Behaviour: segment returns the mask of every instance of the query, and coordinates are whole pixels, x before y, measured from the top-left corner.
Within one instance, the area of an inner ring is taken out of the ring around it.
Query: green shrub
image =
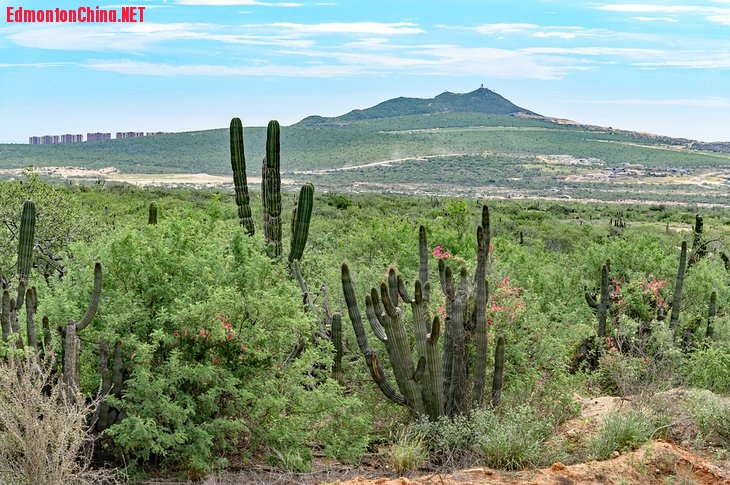
[[[381,451],[381,454],[386,463],[387,467],[399,474],[415,470],[427,462],[429,457],[429,451],[424,437],[418,433],[414,432],[414,428],[407,428],[400,431],[394,440]]]
[[[625,413],[612,413],[606,416],[602,426],[594,437],[589,441],[590,452],[592,457],[599,460],[609,459],[613,452],[632,451],[650,439],[655,429],[650,418],[636,409]]]
[[[708,389],[716,393],[723,394],[730,394],[730,341],[716,341],[710,343],[706,346],[691,353],[682,365],[681,370],[684,383],[688,386]]]
[[[207,222],[202,214],[170,210],[158,225],[122,229],[94,247],[78,248],[88,260],[100,255],[106,269],[102,301],[95,323],[85,330],[86,345],[82,357],[82,383],[87,393],[94,393],[98,384],[98,344],[121,342],[124,364],[122,393],[107,397],[107,403],[127,416],[106,430],[129,462],[143,466],[153,462],[171,470],[179,470],[191,478],[201,477],[222,463],[218,456],[233,453],[265,455],[270,463],[289,470],[308,470],[314,447],[321,447],[327,456],[355,464],[365,450],[369,439],[370,415],[355,397],[345,397],[336,383],[327,380],[332,357],[329,342],[311,343],[316,323],[305,313],[298,284],[288,277],[284,263],[273,262],[262,253],[259,237],[248,238],[225,222]],[[64,281],[44,306],[55,323],[61,319],[68,301],[84,301],[74,297],[78,286]],[[304,350],[294,358],[292,351],[305,341]]]
[[[556,452],[545,445],[553,430],[553,424],[551,420],[539,415],[530,406],[503,407],[500,411],[490,409],[475,410],[469,416],[463,415],[451,419],[443,418],[433,423],[423,419],[413,424],[414,431],[425,438],[430,447],[432,461],[445,466],[471,466],[479,464],[490,467],[508,470],[516,470],[547,463]]]

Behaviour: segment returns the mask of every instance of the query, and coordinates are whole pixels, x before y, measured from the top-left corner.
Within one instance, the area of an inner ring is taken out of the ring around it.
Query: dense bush
[[[300,289],[284,265],[263,255],[261,237],[245,237],[239,227],[232,199],[215,192],[115,189],[54,189],[68,207],[109,230],[102,236],[91,226],[82,241],[65,245],[63,278],[44,278],[41,262],[32,269],[40,300],[38,315],[48,315],[54,329],[81,315],[89,298],[95,260],[104,266],[102,301],[94,322],[82,332],[81,391],[91,399],[99,390],[100,355],[109,356],[105,371],[111,372],[114,348],[119,348],[122,361],[117,385],[104,400],[115,420],[101,434],[105,449],[142,469],[181,470],[192,478],[226,466],[227,460],[260,461],[288,470],[307,470],[313,457],[321,455],[354,464],[375,441],[392,447],[388,458],[405,470],[425,462],[449,466],[476,464],[513,469],[546,463],[558,457],[559,448],[546,444],[556,425],[577,413],[573,392],[634,394],[665,389],[682,383],[728,394],[730,280],[720,258],[713,252],[687,271],[677,340],[656,311],[673,296],[681,240],[691,238],[691,232],[675,232],[653,222],[658,214],[689,229],[694,216],[688,209],[631,210],[632,225],[616,233],[607,224],[617,207],[545,204],[510,201],[492,205],[493,234],[488,276],[489,283],[490,361],[497,336],[507,339],[502,406],[432,423],[417,421],[403,433],[391,432],[397,423],[409,423],[413,417],[383,400],[363,366],[350,325],[343,327],[345,355],[343,387],[329,379],[334,348],[326,338],[313,338],[328,305],[331,311],[345,309],[339,278],[340,263],[345,260],[358,267],[358,288],[377,287],[390,264],[406,275],[416,275],[418,226],[425,224],[432,252],[437,245],[473,272],[475,258],[474,231],[479,215],[476,202],[374,195],[327,196],[321,205],[317,200],[302,268],[319,314],[315,317],[305,309]],[[586,303],[583,290],[595,291],[600,283],[600,267],[608,258],[618,291],[610,311],[608,338],[597,347],[599,368],[593,373],[573,364],[582,342],[596,334],[596,316]],[[631,447],[643,439],[641,422],[616,425],[633,433],[617,447]],[[724,211],[706,217],[708,237],[722,237]],[[710,292],[718,292],[713,338],[706,338]],[[1,269],[12,275],[15,259],[11,244],[3,249]],[[146,225],[149,201],[157,199],[160,213],[157,226]],[[725,422],[724,408],[707,413],[712,431]],[[436,290],[429,311],[434,315],[443,301]],[[458,228],[445,209],[458,213]],[[584,220],[572,219],[576,210]]]

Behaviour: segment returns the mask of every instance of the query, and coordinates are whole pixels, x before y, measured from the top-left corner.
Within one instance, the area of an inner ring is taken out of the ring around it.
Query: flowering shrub
[[[508,276],[497,283],[495,289],[490,295],[489,299],[487,324],[490,325],[501,323],[514,323],[517,314],[525,309],[525,303],[522,296],[523,292],[523,287],[515,287],[510,284]]]
[[[447,251],[442,248],[442,246],[436,246],[432,254],[434,258],[441,259],[446,259],[451,258],[451,254]]]
[[[647,324],[656,319],[659,314],[666,313],[668,299],[665,291],[667,283],[667,280],[660,280],[652,276],[647,278],[647,277],[637,275],[621,288],[621,284],[617,285],[618,291],[616,302],[620,311],[633,319]]]

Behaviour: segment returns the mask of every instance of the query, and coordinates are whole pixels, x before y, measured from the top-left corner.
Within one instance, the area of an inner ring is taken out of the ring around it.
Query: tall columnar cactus
[[[586,290],[584,292],[585,299],[589,306],[596,311],[598,320],[597,331],[598,338],[604,338],[606,335],[606,329],[608,310],[610,299],[610,295],[611,291],[609,278],[610,264],[608,260],[602,266],[601,273],[600,300],[596,300],[595,294],[593,294]]]
[[[680,254],[679,265],[674,287],[674,292],[672,304],[672,308],[669,325],[674,337],[676,337],[678,327],[681,302],[687,259],[687,242],[683,241],[681,245],[681,250]]]
[[[717,291],[712,291],[710,299],[708,313],[708,320],[706,332],[706,339],[712,339],[714,334],[714,321],[716,317],[717,311]]]
[[[31,200],[27,200],[23,203],[20,227],[20,231],[18,249],[18,275],[20,280],[27,285],[30,276],[30,272],[32,264],[32,253],[34,244],[34,240],[36,221],[36,208],[35,203]]]
[[[338,382],[342,384],[343,380],[342,365],[343,350],[342,335],[342,318],[341,313],[336,312],[332,315],[331,330],[331,338],[335,351],[332,369],[332,377]]]
[[[151,225],[156,225],[158,220],[158,211],[156,203],[153,201],[154,202],[150,202],[148,210],[148,224]]]
[[[491,406],[496,407],[500,404],[503,384],[505,350],[505,341],[504,336],[499,336],[496,344],[494,361],[495,359],[493,376]]]
[[[19,313],[28,294],[31,299],[26,311],[31,312],[30,326],[34,324],[32,314],[35,310],[36,304],[35,299],[35,288],[27,289],[32,265],[32,255],[34,244],[36,217],[36,206],[32,200],[26,200],[22,206],[22,210],[19,234],[17,270],[19,279],[16,298],[10,297],[10,290],[5,286],[3,287],[0,310],[0,324],[3,340],[7,342],[12,334],[18,334],[17,343],[19,347],[23,347],[23,341],[20,335]],[[34,327],[29,332],[35,333]]]
[[[99,304],[102,286],[102,269],[101,264],[97,262],[94,269],[94,282],[89,304],[84,314],[80,320],[76,321],[69,319],[66,326],[63,331],[63,382],[72,389],[78,389],[80,356],[81,344],[78,333],[87,327],[93,319],[96,313]]]
[[[267,131],[266,154],[262,164],[262,193],[264,236],[266,252],[271,258],[277,258],[281,256],[282,252],[281,203],[280,154],[280,126],[277,120],[271,120],[268,125]]]
[[[313,206],[314,192],[314,187],[310,182],[301,187],[299,195],[295,203],[295,206],[292,214],[290,251],[288,259],[290,264],[295,260],[301,260],[308,236]]]
[[[373,332],[385,344],[398,390],[388,383],[373,349],[369,347],[348,266],[342,264],[342,284],[349,315],[360,347],[372,376],[385,395],[398,404],[407,405],[416,415],[426,415],[435,420],[440,416],[464,413],[472,406],[482,406],[486,378],[487,348],[486,306],[487,302],[486,267],[488,251],[488,239],[481,225],[477,229],[478,256],[474,287],[470,292],[466,269],[461,267],[458,285],[450,268],[440,259],[439,274],[442,290],[446,297],[444,323],[438,316],[430,317],[428,303],[431,289],[428,280],[428,253],[425,228],[419,228],[419,276],[414,285],[414,294],[409,294],[403,280],[392,268],[389,272],[387,280],[365,297],[366,313]],[[473,380],[469,386],[469,354],[467,348],[467,332],[471,323],[467,315],[471,300],[476,308],[476,347]],[[400,301],[411,306],[413,339],[418,358],[414,364],[409,338],[406,333],[405,310]],[[467,397],[471,394],[474,402],[470,404]],[[488,212],[486,218],[488,228]]]
[[[231,119],[230,128],[230,149],[231,161],[235,191],[235,198],[238,209],[239,220],[245,231],[250,236],[254,235],[255,229],[250,204],[246,175],[246,167],[244,151],[243,126],[240,118],[235,118]]]
[[[687,270],[707,254],[707,244],[703,237],[703,217],[698,213],[695,218],[695,224],[693,230],[693,236],[692,251],[687,262]]]

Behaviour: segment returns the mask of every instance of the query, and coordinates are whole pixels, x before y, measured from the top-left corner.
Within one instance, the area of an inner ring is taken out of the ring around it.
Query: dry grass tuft
[[[0,483],[41,485],[50,484],[83,484],[114,483],[113,477],[107,471],[90,469],[90,455],[92,440],[88,420],[99,400],[87,404],[78,391],[67,388],[51,371],[54,367],[52,362],[40,363],[33,357],[26,358],[12,358],[0,364]]]

